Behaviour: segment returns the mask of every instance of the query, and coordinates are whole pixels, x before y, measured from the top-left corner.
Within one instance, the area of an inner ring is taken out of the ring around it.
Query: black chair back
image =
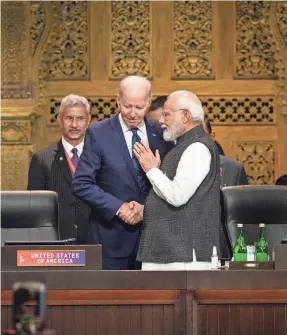
[[[56,192],[48,191],[1,191],[1,244],[4,245],[5,241],[55,241],[59,239],[58,226],[58,196]]]
[[[244,236],[248,245],[252,245],[259,239],[259,223],[265,223],[265,233],[266,239],[269,245],[269,252],[271,256],[273,245],[281,244],[281,239],[287,238],[287,186],[274,186],[251,185],[247,186],[232,186],[222,188],[222,216],[223,224],[228,241],[230,254],[232,255],[232,248],[235,244],[237,233],[237,224],[242,222]]]

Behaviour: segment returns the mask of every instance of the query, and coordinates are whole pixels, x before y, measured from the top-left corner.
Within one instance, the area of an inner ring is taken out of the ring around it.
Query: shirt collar
[[[121,125],[122,129],[125,134],[127,132],[131,129],[129,128],[128,128],[123,119],[121,113],[119,113],[119,121]],[[145,133],[145,121],[143,120],[137,127],[140,132]]]
[[[63,138],[65,137],[62,137],[62,143],[64,147],[67,152],[67,153],[71,153],[71,150],[75,147],[72,145]],[[79,157],[80,156],[83,150],[84,144],[84,140],[83,140],[74,148],[77,148],[78,152]]]

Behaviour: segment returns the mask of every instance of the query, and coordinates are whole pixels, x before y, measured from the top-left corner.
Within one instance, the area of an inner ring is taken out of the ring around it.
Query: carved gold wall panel
[[[1,137],[2,145],[13,144],[19,144],[24,143],[22,144],[30,143],[31,141],[31,128],[30,121],[26,120],[22,120],[12,121],[13,120],[5,121],[1,120]]]
[[[286,47],[287,45],[287,5],[286,1],[278,1],[277,8],[277,21],[280,33],[285,44]]]
[[[262,124],[271,123],[275,122],[276,118],[274,100],[272,97],[247,97],[215,97],[211,98],[205,97],[204,98],[200,97],[204,108],[206,117],[213,123],[234,123],[243,124],[257,122],[255,123]]]
[[[174,42],[174,52],[175,56],[173,74],[173,78],[178,79],[209,78],[213,78],[212,71],[212,6],[211,1],[173,1],[173,8]]]
[[[65,95],[72,93],[86,96],[91,104],[92,122],[97,122],[118,113],[116,98],[119,80],[128,75],[137,74],[151,78],[154,96],[168,94],[177,89],[192,90],[201,99],[206,115],[213,124],[217,139],[223,146],[228,155],[244,163],[252,184],[272,184],[279,175],[287,172],[287,121],[286,66],[287,57],[286,44],[286,2],[247,1],[226,2],[216,1],[19,1],[1,1],[2,55],[2,118],[1,122],[2,154],[2,189],[25,189],[31,151],[40,149],[59,139],[61,132],[56,121],[61,100]]]
[[[273,78],[276,76],[275,69],[275,52],[276,48],[274,47],[273,38],[271,34],[271,28],[269,23],[271,7],[271,2],[265,1],[236,1],[236,66],[236,74],[238,77],[257,78]]]
[[[246,171],[248,176],[249,184],[255,184],[259,185],[270,184],[274,184],[275,180],[275,149],[273,143],[247,142],[242,143],[237,143],[237,159],[244,164]]]
[[[225,97],[211,97],[199,96],[205,112],[205,116],[213,123],[233,123],[244,124],[248,123],[271,124],[275,122],[276,118],[274,100],[272,97],[236,97],[232,98],[227,96]],[[91,108],[91,112],[93,123],[112,116],[118,112],[118,107],[115,97],[95,97],[91,98],[88,98]],[[50,124],[57,124],[57,117],[61,100],[61,98],[54,97],[50,101]]]
[[[67,80],[89,79],[88,30],[88,3],[85,1],[52,1],[53,11],[53,22],[52,31],[48,42],[49,44],[49,48],[47,54],[47,58],[49,61],[49,80]]]
[[[106,118],[108,118],[114,115],[118,112],[118,108],[116,98],[114,97],[95,97],[91,98],[88,98],[89,103],[91,107],[92,124],[94,122],[100,121]],[[56,124],[57,122],[57,116],[59,112],[60,102],[61,104],[61,99],[57,98],[52,98],[50,101],[50,124]]]
[[[1,157],[1,188],[4,190],[25,190],[27,187],[27,181],[28,171],[30,159],[30,153],[32,149],[32,146],[26,146],[14,145],[12,146],[6,146],[2,148]]]
[[[141,75],[147,77],[151,77],[151,70],[150,61],[151,57],[150,42],[150,1],[111,1],[111,53],[110,76],[111,79],[117,79],[125,77],[127,75]]]
[[[1,2],[1,60],[2,98],[29,98],[31,95],[31,89],[29,80],[30,76],[30,43],[28,24],[29,20],[29,8],[25,2],[17,1],[6,2]]]
[[[42,36],[45,28],[45,12],[44,7],[42,2],[38,1],[33,1],[30,6],[31,16],[31,26],[30,30],[31,42],[31,47],[32,53],[34,56],[35,51]]]

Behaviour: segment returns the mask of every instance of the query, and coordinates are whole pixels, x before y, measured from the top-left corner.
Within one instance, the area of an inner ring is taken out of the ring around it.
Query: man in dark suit
[[[221,183],[221,187],[232,186],[244,185],[248,185],[248,181],[246,172],[242,163],[227,157],[220,154]],[[229,254],[227,239],[228,241],[227,233],[221,225],[220,235],[221,255],[221,259],[226,259],[230,258],[230,252]],[[204,128],[205,132],[209,134],[215,142],[215,134],[212,129],[210,122],[206,119],[204,123]]]
[[[221,187],[228,186],[244,185],[248,185],[248,181],[246,173],[243,164],[235,160],[225,157],[221,152],[220,148],[218,151],[220,155],[221,175]],[[206,133],[210,135],[214,142],[217,143],[217,148],[219,148],[218,145],[221,147],[218,142],[215,141],[215,133],[212,129],[210,122],[206,119],[204,122],[203,127]]]
[[[211,123],[206,119],[203,124],[204,129],[206,133],[208,133],[214,142],[217,148],[219,154],[223,156],[225,155],[222,147],[219,142],[216,141],[215,136],[215,132],[212,130]]]
[[[137,141],[144,141],[155,153],[157,149],[162,158],[167,150],[167,146],[163,139],[161,127],[158,122],[144,117],[150,105],[151,93],[151,86],[149,81],[143,77],[129,76],[121,81],[118,96],[118,104],[121,112],[112,118],[97,123],[88,128],[86,135],[84,148],[79,165],[73,180],[74,193],[91,206],[91,221],[88,242],[92,244],[101,243],[103,247],[103,269],[110,270],[126,270],[139,269],[140,265],[136,262],[143,207],[150,185],[137,160],[133,155],[132,148]]]
[[[78,161],[83,149],[85,133],[91,118],[90,115],[90,107],[87,100],[83,97],[71,94],[62,100],[58,117],[58,121],[62,131],[62,138],[58,143],[53,144],[34,154],[30,163],[28,183],[28,190],[50,190],[58,193],[59,205],[59,234],[61,239],[75,238],[78,244],[82,244],[86,243],[86,236],[88,230],[90,207],[72,193],[72,175],[74,174]]]
[[[283,175],[279,177],[278,178],[275,183],[275,185],[287,185],[287,174]]]
[[[244,168],[243,164],[237,161],[232,159],[225,156],[220,155],[221,175],[221,187],[229,186],[244,185],[248,185],[248,181],[245,169]]]
[[[152,101],[149,109],[147,113],[147,116],[152,119],[158,121],[160,120],[162,116],[164,103],[166,102],[167,98],[167,96],[158,96]]]

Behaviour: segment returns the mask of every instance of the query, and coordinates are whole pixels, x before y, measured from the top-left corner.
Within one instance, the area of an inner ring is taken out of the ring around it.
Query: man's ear
[[[117,94],[117,98],[116,99],[118,108],[120,109],[120,99],[119,94]]]
[[[192,117],[189,111],[187,110],[183,110],[183,120],[182,120],[184,124],[189,122],[190,118],[192,118]]]
[[[58,123],[60,126],[61,128],[61,119],[60,114],[58,114],[57,119]]]
[[[152,99],[152,98],[151,96],[148,100],[148,110],[149,110],[151,105]]]
[[[210,135],[213,140],[215,141],[215,132],[213,130]]]

